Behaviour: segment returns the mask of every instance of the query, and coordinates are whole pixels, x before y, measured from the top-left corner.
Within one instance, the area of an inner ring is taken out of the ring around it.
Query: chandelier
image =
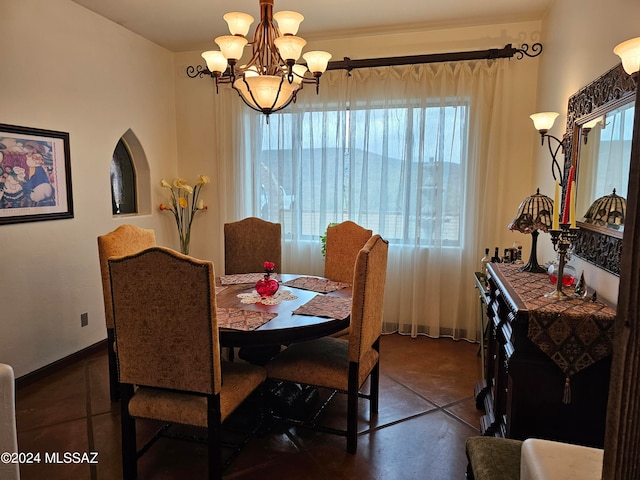
[[[228,25],[231,35],[216,37],[215,42],[221,50],[203,52],[202,56],[206,61],[207,69],[188,67],[187,74],[192,78],[205,74],[210,76],[215,80],[217,93],[219,84],[230,84],[238,93],[247,106],[268,116],[284,108],[296,100],[297,93],[305,83],[314,83],[318,93],[320,77],[326,71],[331,54],[321,51],[311,51],[302,55],[307,65],[296,63],[300,57],[306,42],[303,38],[296,36],[300,24],[304,18],[301,14],[290,11],[273,12],[273,0],[260,0],[260,19],[250,43],[246,37],[254,18],[248,14],[237,12],[231,12],[222,16]],[[246,45],[252,45],[252,56],[246,64],[238,65]]]

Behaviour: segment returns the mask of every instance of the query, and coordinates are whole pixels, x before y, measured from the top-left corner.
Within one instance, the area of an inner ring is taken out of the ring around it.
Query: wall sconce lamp
[[[615,47],[613,51],[621,58],[623,68],[628,74],[637,78],[640,67],[640,37],[631,39],[621,43]]]
[[[588,142],[588,134],[594,127],[600,123],[603,127],[606,125],[605,116],[602,116],[587,122],[583,125],[581,129],[583,137],[584,142],[585,146]]]
[[[563,173],[556,158],[561,148],[564,155],[564,141],[547,133],[552,128],[555,121],[560,114],[556,112],[541,112],[530,115],[535,127],[541,135],[541,145],[544,145],[545,137],[547,140],[549,151],[552,157],[552,163],[551,167],[553,178],[559,183],[560,187],[564,187],[563,180]],[[551,139],[558,143],[554,150],[551,144]],[[558,175],[556,178],[556,171]]]

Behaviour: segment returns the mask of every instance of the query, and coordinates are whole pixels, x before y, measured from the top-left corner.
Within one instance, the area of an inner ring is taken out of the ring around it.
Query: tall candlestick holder
[[[560,229],[553,229],[549,230],[554,249],[558,254],[558,268],[556,286],[555,290],[544,295],[548,298],[566,299],[571,297],[562,291],[563,285],[564,268],[566,263],[566,256],[577,236],[578,232],[580,229],[576,227],[571,227],[569,223],[560,223]]]

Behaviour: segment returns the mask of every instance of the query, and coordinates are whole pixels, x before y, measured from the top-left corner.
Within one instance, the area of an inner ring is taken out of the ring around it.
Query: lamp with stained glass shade
[[[537,239],[539,231],[546,232],[552,227],[552,222],[554,205],[552,199],[540,193],[538,188],[535,194],[524,199],[519,206],[516,216],[513,221],[509,224],[508,228],[513,231],[518,231],[532,236],[532,241],[530,257],[528,263],[519,270],[536,273],[543,273],[547,270],[538,264],[537,257]]]
[[[584,216],[584,222],[594,225],[615,229],[620,229],[624,224],[626,213],[626,199],[616,194],[616,190],[614,188],[612,194],[601,197],[594,201],[587,211]]]

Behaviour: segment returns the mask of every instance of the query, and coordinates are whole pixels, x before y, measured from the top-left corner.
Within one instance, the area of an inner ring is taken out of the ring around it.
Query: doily
[[[297,296],[292,294],[290,290],[283,289],[279,289],[273,296],[261,297],[255,290],[250,293],[241,293],[236,296],[241,299],[241,303],[245,304],[249,304],[260,303],[264,305],[275,305],[279,304],[283,301],[289,300],[293,300],[298,298]]]

